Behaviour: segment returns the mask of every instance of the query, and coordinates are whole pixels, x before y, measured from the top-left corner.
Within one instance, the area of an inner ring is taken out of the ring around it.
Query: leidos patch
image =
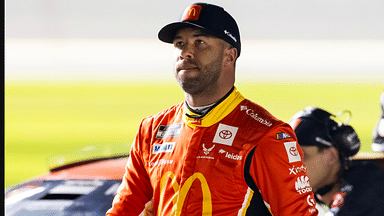
[[[232,146],[232,144],[238,130],[238,127],[235,127],[223,124],[219,124],[218,128],[215,135],[213,142],[230,146]]]
[[[164,153],[168,153],[173,152],[175,146],[175,142],[165,142],[162,144],[153,144],[153,147],[152,154]]]
[[[200,13],[202,7],[199,5],[193,5],[185,9],[184,13],[183,13],[181,21],[190,20],[198,20]]]
[[[284,143],[286,151],[288,156],[289,162],[290,163],[301,161],[301,157],[297,148],[297,142],[295,141],[291,141],[293,142],[286,142]]]

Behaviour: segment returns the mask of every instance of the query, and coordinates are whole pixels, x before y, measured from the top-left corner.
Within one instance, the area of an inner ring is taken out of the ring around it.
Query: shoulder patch
[[[283,133],[276,133],[276,140],[280,140],[284,139],[293,138],[292,136],[286,133],[282,132]]]
[[[295,141],[291,141],[293,142],[286,142],[284,143],[286,151],[288,156],[289,162],[290,163],[301,161],[301,157],[297,148],[297,142]]]

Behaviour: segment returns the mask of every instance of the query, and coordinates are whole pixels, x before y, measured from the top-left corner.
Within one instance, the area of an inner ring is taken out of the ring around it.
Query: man
[[[380,100],[381,110],[382,112],[381,117],[375,128],[373,132],[372,140],[372,144],[371,147],[373,151],[380,152],[384,152],[384,91],[381,95]]]
[[[131,149],[129,160],[126,167],[126,172],[112,206],[106,215],[145,215],[149,214],[162,215],[271,215],[317,215],[314,196],[309,185],[309,180],[303,168],[302,152],[297,144],[294,133],[289,125],[275,118],[260,106],[244,98],[234,86],[235,78],[235,63],[240,54],[241,47],[239,30],[235,21],[223,8],[211,4],[199,3],[186,8],[179,22],[169,24],[161,29],[158,36],[160,40],[174,45],[174,71],[176,79],[185,94],[185,101],[155,115],[143,119]]]
[[[320,108],[309,107],[298,113],[290,119],[290,124],[296,133],[297,139],[304,153],[303,161],[307,166],[307,173],[310,178],[313,190],[319,202],[329,207],[328,215],[363,215],[367,216],[372,215],[384,215],[384,170],[379,167],[376,163],[364,161],[352,161],[350,158],[358,152],[360,148],[360,141],[354,129],[348,125],[350,115],[344,123],[338,120],[340,116],[332,114]]]

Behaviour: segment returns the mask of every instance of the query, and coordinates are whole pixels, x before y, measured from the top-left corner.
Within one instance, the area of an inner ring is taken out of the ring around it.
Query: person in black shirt
[[[307,167],[307,174],[310,179],[310,183],[318,203],[329,208],[325,215],[345,215],[384,216],[384,169],[376,163],[365,160],[351,160],[351,157],[357,154],[360,148],[360,141],[356,132],[348,123],[350,114],[343,123],[339,120],[340,116],[350,112],[345,110],[336,116],[322,109],[313,107],[308,107],[293,116],[289,122],[297,136],[298,142],[304,153],[303,161]]]

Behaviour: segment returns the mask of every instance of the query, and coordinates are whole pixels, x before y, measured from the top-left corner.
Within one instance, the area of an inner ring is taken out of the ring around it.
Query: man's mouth
[[[185,70],[186,71],[198,69],[197,67],[182,67],[178,69],[180,70],[178,71]]]
[[[197,70],[199,69],[197,65],[193,63],[182,63],[177,66],[177,71],[182,71],[182,70],[186,71]]]

